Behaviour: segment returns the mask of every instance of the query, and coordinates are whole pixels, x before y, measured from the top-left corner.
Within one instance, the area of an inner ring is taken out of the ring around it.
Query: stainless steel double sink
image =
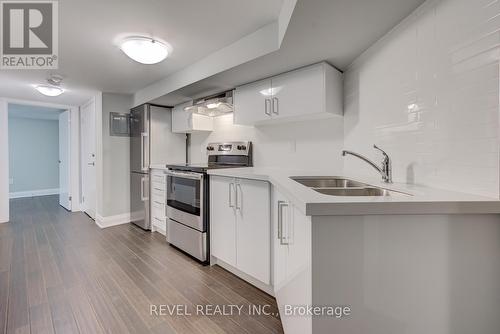
[[[395,191],[373,186],[360,182],[340,177],[329,176],[325,177],[299,176],[289,177],[295,181],[316,191],[323,194],[335,196],[380,196],[403,195],[410,196],[412,195],[396,191]]]

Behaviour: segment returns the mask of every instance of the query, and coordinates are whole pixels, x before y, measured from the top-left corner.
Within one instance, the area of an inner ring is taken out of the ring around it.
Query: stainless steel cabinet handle
[[[88,163],[89,166],[95,166],[95,164],[93,161],[92,163]]]
[[[272,106],[272,111],[274,114],[279,115],[279,99],[275,97],[273,97]]]
[[[271,116],[271,100],[269,99],[265,99],[265,114],[269,116]]]
[[[229,192],[228,190],[229,196],[228,200],[229,206],[230,207],[234,208],[234,204],[232,202],[232,190],[234,189],[234,185],[235,184],[231,183],[229,185]]]
[[[284,239],[283,234],[283,227],[284,223],[283,218],[283,208],[287,207],[288,209],[289,204],[284,201],[278,201],[278,239],[280,240],[280,244],[283,245],[287,245],[287,243]]]

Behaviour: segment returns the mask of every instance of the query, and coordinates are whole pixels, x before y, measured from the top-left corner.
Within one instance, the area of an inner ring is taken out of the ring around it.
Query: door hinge
[[[69,196],[69,201],[72,201],[72,196]]]

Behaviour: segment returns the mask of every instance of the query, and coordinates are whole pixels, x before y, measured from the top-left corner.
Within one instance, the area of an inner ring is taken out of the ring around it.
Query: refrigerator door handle
[[[148,171],[149,164],[146,161],[150,159],[146,159],[147,153],[147,149],[145,143],[145,139],[148,139],[148,133],[144,132],[142,133],[141,134],[141,170],[144,171]]]
[[[148,178],[146,177],[142,177],[141,180],[141,200],[143,201],[147,201],[149,200],[149,196],[146,195],[145,186],[145,181],[148,181]]]

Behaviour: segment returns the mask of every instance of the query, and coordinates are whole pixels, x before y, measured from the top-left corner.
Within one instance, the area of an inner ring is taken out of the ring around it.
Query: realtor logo
[[[5,1],[0,1],[0,18],[1,22],[0,27],[1,30],[0,35],[1,39],[0,52],[1,60],[0,69],[56,69],[58,65],[58,1]]]

